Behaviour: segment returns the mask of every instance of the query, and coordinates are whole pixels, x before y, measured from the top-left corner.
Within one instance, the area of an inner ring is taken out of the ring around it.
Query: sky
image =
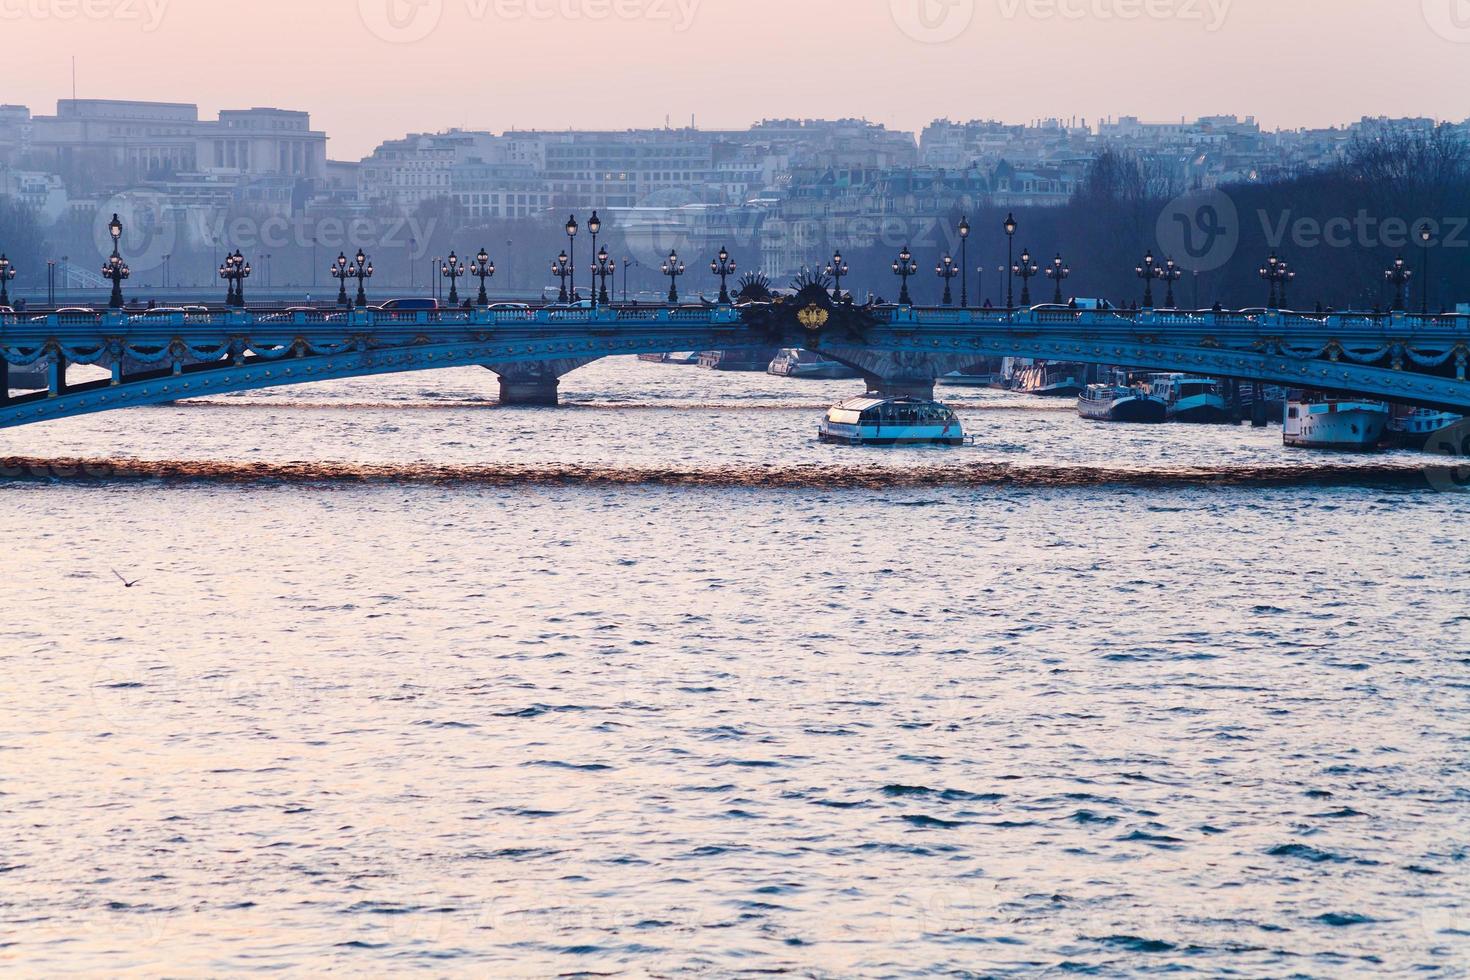
[[[229,5],[216,0],[0,0],[0,29],[7,55],[0,69],[0,100],[47,114],[71,93],[74,56],[80,97],[196,102],[207,119],[220,109],[259,106],[309,110],[315,128],[328,132],[331,159],[359,159],[385,139],[454,127],[494,130],[679,126],[743,127],[764,117],[859,117],[914,131],[936,118],[994,118],[1018,124],[1047,117],[1094,120],[1125,114],[1160,121],[1210,114],[1254,115],[1267,128],[1334,125],[1373,115],[1420,115],[1457,121],[1470,117],[1470,0],[255,0]]]

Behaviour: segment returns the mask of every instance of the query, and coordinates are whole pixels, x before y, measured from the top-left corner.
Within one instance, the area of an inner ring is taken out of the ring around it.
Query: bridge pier
[[[57,397],[67,394],[68,390],[66,379],[67,362],[64,356],[58,352],[50,360],[47,379],[50,397]]]
[[[1269,425],[1268,410],[1264,393],[1264,385],[1260,382],[1254,382],[1253,387],[1253,398],[1251,423],[1253,428],[1265,428]]]
[[[561,377],[596,360],[592,359],[567,359],[545,362],[498,365],[487,365],[487,368],[499,376],[499,403],[503,406],[544,407],[559,407],[559,385]]]

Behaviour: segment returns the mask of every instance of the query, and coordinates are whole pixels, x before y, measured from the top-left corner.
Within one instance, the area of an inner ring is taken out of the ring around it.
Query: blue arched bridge
[[[487,309],[425,312],[340,311],[288,312],[4,314],[0,322],[0,427],[259,388],[478,364],[501,374],[504,401],[554,401],[557,376],[607,356],[673,351],[805,347],[857,368],[876,391],[931,392],[936,376],[987,357],[1013,356],[1172,371],[1335,391],[1469,415],[1470,316],[1078,310],[1052,309],[1003,311],[853,305],[816,290],[763,303],[690,307]],[[11,396],[9,372],[45,366],[47,389]],[[110,370],[110,378],[73,385],[66,380],[69,365],[92,365]]]

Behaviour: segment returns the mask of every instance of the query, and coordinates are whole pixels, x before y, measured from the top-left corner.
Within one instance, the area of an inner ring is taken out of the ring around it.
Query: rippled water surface
[[[1463,496],[1430,492],[1413,454],[1329,457],[1284,450],[1277,430],[1089,425],[1056,404],[979,391],[948,392],[978,444],[953,451],[832,449],[814,441],[821,410],[855,383],[807,383],[613,360],[566,378],[567,411],[496,409],[492,375],[468,370],[296,388],[0,431],[0,456],[29,459],[0,484],[6,618],[0,632],[0,965],[30,974],[315,972],[516,975],[1179,973],[1246,976],[1470,973],[1470,566]],[[82,457],[87,468],[32,465]]]

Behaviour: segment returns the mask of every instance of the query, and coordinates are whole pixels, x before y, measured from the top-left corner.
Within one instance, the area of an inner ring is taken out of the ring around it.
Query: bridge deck
[[[1398,315],[1034,310],[1007,312],[934,308],[829,306],[832,322],[808,329],[798,325],[794,307],[704,307],[405,312],[362,311],[0,315],[0,365],[19,368],[45,363],[52,370],[50,390],[14,399],[0,384],[0,427],[187,397],[309,381],[474,364],[489,366],[677,350],[796,346],[818,349],[875,377],[934,378],[941,359],[1013,356],[1179,371],[1328,389],[1470,414],[1470,386],[1465,379],[1470,343],[1470,317]],[[88,364],[111,368],[111,380],[70,388],[59,365]]]

